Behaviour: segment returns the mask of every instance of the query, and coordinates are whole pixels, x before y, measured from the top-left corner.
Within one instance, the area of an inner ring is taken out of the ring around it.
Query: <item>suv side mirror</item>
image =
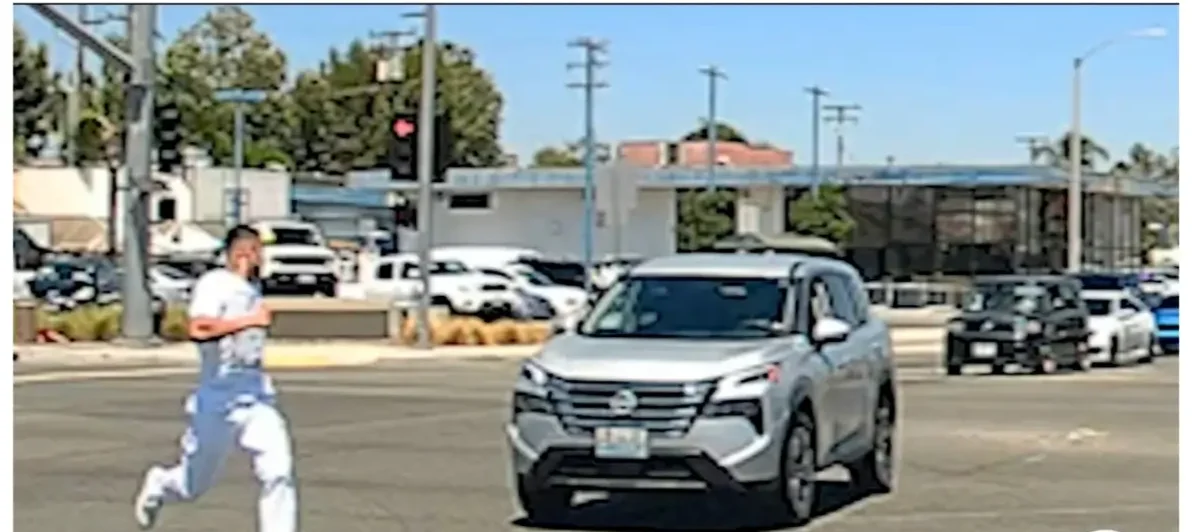
[[[837,318],[822,318],[815,323],[811,334],[811,341],[817,345],[838,342],[845,340],[851,332],[851,328],[849,324]]]

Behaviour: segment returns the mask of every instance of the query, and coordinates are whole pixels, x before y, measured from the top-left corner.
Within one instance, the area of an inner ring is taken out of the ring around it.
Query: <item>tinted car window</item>
[[[860,326],[865,320],[865,316],[860,314],[860,306],[853,290],[851,281],[842,275],[834,274],[826,277],[830,290],[831,306],[835,316],[853,326]]]
[[[1111,301],[1104,299],[1089,299],[1084,302],[1088,310],[1088,313],[1093,316],[1105,316],[1110,314],[1111,310]]]
[[[987,311],[1029,313],[1048,310],[1049,306],[1046,290],[1041,286],[1030,284],[1004,283],[977,283],[966,299],[962,309],[966,312],[983,312]]]
[[[1162,299],[1159,303],[1157,308],[1166,309],[1179,309],[1179,296],[1170,296]]]

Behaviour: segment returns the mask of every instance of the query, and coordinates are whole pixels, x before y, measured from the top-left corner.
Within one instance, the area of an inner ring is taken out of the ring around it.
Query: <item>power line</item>
[[[1049,146],[1051,140],[1046,135],[1032,134],[1030,135],[1020,135],[1014,138],[1017,143],[1025,145],[1028,150],[1030,166],[1036,164],[1039,154],[1043,148]]]
[[[584,157],[585,175],[584,194],[583,261],[585,265],[585,288],[588,293],[592,287],[591,271],[593,266],[593,238],[595,201],[594,196],[594,160],[595,150],[594,119],[594,90],[608,87],[609,85],[596,79],[596,71],[610,63],[599,59],[600,54],[607,53],[608,42],[584,36],[569,43],[570,47],[583,49],[585,61],[567,63],[567,70],[582,69],[585,75],[582,82],[569,83],[566,87],[584,90],[585,110],[585,152]]]
[[[713,64],[699,70],[700,73],[708,78],[708,101],[707,134],[708,149],[707,164],[709,176],[708,189],[712,190],[714,186],[717,150],[717,118],[716,110],[718,81],[727,79],[726,73]]]
[[[825,121],[834,124],[836,136],[836,177],[841,183],[844,177],[842,174],[845,152],[845,144],[844,125],[850,123],[858,123],[858,117],[849,113],[860,111],[862,107],[855,104],[830,104],[823,106],[823,109],[832,113],[830,116],[825,117]]]
[[[807,87],[803,90],[812,96],[812,115],[811,119],[812,129],[812,142],[811,163],[814,183],[812,189],[813,198],[817,199],[821,182],[821,177],[819,163],[820,142],[821,102],[821,98],[830,94],[826,89],[817,85]]]

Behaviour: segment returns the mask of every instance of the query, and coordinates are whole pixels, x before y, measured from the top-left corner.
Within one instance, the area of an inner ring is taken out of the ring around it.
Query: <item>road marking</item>
[[[129,378],[141,378],[159,376],[191,374],[198,371],[193,367],[152,367],[150,368],[133,368],[106,370],[64,371],[56,371],[28,374],[13,375],[13,385],[59,382]]]

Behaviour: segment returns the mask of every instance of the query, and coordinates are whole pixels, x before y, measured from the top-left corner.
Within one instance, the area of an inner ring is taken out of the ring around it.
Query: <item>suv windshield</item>
[[[785,293],[779,281],[773,279],[747,278],[639,277],[635,277],[614,286],[601,298],[580,329],[582,335],[600,337],[748,339],[774,336],[777,322],[781,322]]]
[[[974,286],[972,291],[966,300],[962,310],[966,312],[982,312],[986,311],[1015,312],[1023,314],[1027,314],[1046,308],[1045,301],[1046,290],[1040,286],[1028,284],[1008,283],[982,283]]]
[[[293,228],[275,228],[271,230],[272,237],[268,244],[287,245],[319,245],[319,244],[313,231],[307,229]]]

